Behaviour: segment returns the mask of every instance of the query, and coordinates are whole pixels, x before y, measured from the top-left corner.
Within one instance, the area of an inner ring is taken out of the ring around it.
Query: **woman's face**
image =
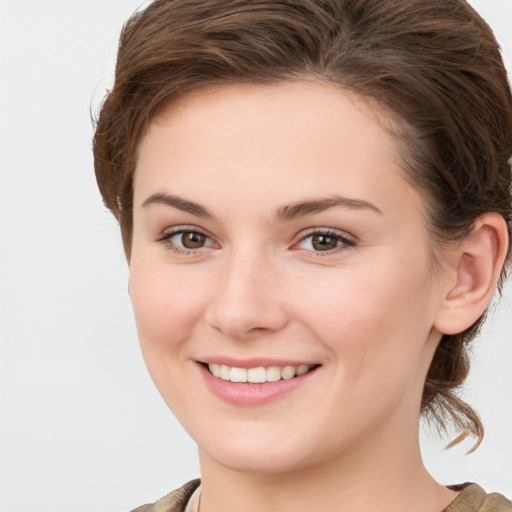
[[[440,335],[434,326],[442,304],[441,274],[433,272],[429,249],[432,242],[424,222],[424,203],[419,193],[404,180],[395,143],[358,96],[321,83],[291,82],[273,86],[234,85],[191,94],[153,121],[140,147],[134,187],[134,226],[129,287],[144,356],[151,375],[165,400],[200,447],[201,456],[233,469],[271,473],[284,472],[386,445],[391,449],[408,439],[415,439],[424,378]]]

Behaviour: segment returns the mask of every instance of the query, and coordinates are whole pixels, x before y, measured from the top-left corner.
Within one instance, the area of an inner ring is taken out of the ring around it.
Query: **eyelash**
[[[325,236],[334,239],[339,245],[332,249],[323,251],[317,251],[310,249],[304,249],[310,252],[316,257],[320,257],[335,254],[346,249],[348,247],[352,247],[357,245],[356,240],[341,234],[340,232],[328,229],[315,229],[305,234],[294,246],[295,247],[306,240],[315,236]],[[299,248],[295,250],[301,250]]]
[[[316,251],[312,249],[302,249],[309,252],[315,256],[327,256],[357,245],[356,240],[343,235],[336,231],[325,229],[316,229],[303,235],[299,241],[293,244],[292,250],[302,250],[298,246],[306,240],[315,236],[323,236],[331,238],[340,244],[335,248],[323,251]],[[200,247],[196,249],[190,249],[182,248],[170,241],[173,237],[187,233],[200,235],[211,241],[211,237],[204,232],[198,229],[186,228],[178,228],[178,229],[160,234],[154,241],[164,244],[166,249],[181,255],[188,256],[198,256],[204,247]]]
[[[200,249],[203,249],[203,247],[196,249],[192,249],[182,248],[174,244],[171,240],[173,237],[187,233],[193,234],[197,234],[206,237],[209,241],[212,238],[204,232],[198,229],[194,228],[178,228],[178,229],[160,234],[155,240],[157,242],[163,243],[166,249],[176,253],[177,254],[187,256],[194,256],[199,255]]]

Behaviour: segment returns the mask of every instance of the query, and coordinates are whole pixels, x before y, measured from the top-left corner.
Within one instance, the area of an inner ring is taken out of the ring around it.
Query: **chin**
[[[298,435],[285,437],[269,436],[242,436],[225,435],[214,438],[210,436],[204,444],[201,439],[197,439],[200,455],[205,456],[221,466],[237,472],[265,475],[282,474],[300,470],[315,464],[319,454],[308,453],[305,449],[308,444],[304,437]]]
[[[301,456],[293,455],[267,448],[264,450],[247,450],[247,448],[236,450],[231,447],[225,450],[217,449],[210,453],[205,452],[208,457],[216,462],[217,464],[236,472],[263,475],[272,475],[283,474],[303,469],[308,466],[307,461]]]

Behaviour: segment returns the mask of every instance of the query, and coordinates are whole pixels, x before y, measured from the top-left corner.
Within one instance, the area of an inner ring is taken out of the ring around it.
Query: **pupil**
[[[333,236],[318,234],[320,235],[314,235],[312,240],[312,244],[315,249],[321,251],[325,251],[337,248],[337,241]]]
[[[203,234],[195,232],[187,232],[182,235],[182,243],[185,248],[192,249],[203,247],[206,238]]]

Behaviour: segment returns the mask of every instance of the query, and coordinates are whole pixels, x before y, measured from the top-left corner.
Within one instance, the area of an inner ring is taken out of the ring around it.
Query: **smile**
[[[282,361],[280,366],[278,361],[258,359],[241,361],[225,359],[221,360],[218,359],[214,362],[207,360],[197,361],[197,366],[207,387],[215,396],[228,403],[238,407],[261,406],[311,384],[323,365],[316,363],[308,364],[298,361]]]
[[[276,366],[248,368],[233,367],[215,363],[208,363],[207,367],[212,375],[223,380],[235,383],[255,383],[276,382],[280,380],[287,380],[304,375],[317,366],[304,364],[297,366],[286,366],[282,367]]]

